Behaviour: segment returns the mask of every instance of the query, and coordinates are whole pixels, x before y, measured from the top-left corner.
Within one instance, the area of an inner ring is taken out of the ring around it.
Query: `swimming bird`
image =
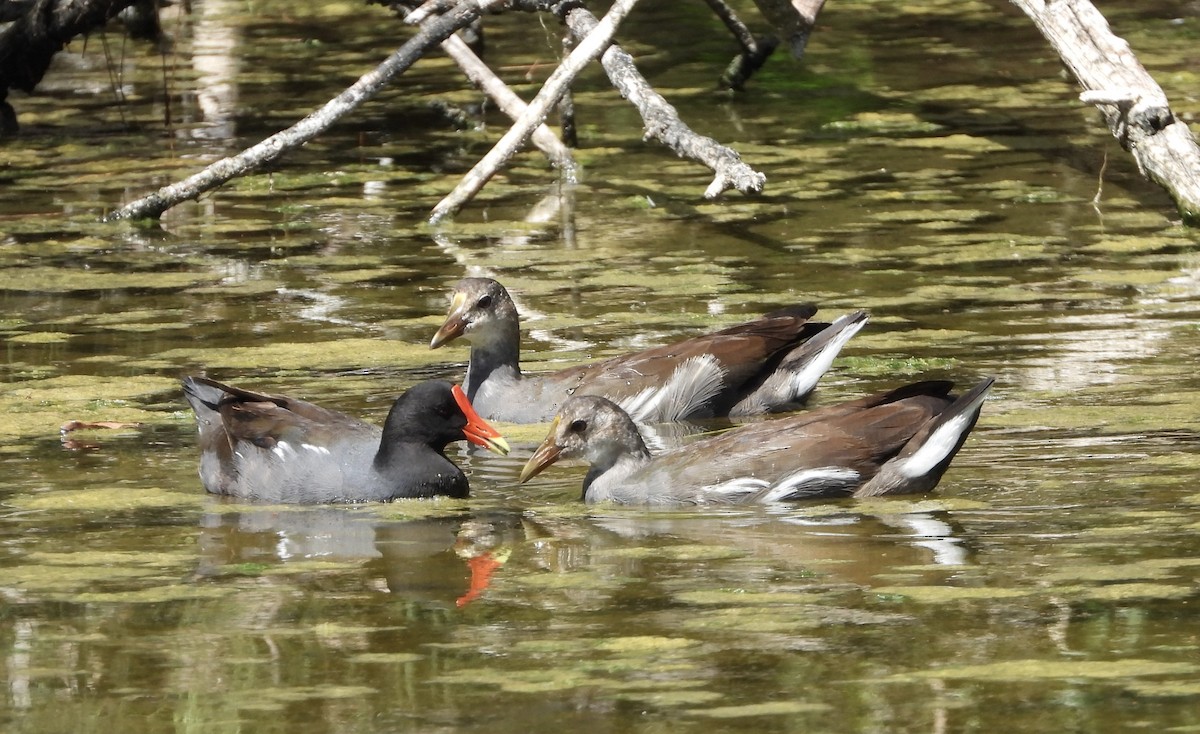
[[[652,456],[631,419],[614,402],[595,396],[576,396],[565,401],[548,434],[521,471],[522,484],[561,458],[579,457],[591,464],[582,486],[585,501],[649,505],[763,503],[821,498],[858,497],[926,492],[935,487],[976,422],[993,378],[987,378],[958,398],[949,394],[954,384],[946,381],[927,381],[801,414],[750,424]]]
[[[199,474],[207,492],[249,500],[276,503],[360,502],[436,496],[466,497],[469,485],[464,472],[444,455],[447,444],[465,439],[503,456],[510,449],[502,436],[475,413],[461,388],[444,381],[425,381],[410,388],[394,402],[382,429],[353,417],[293,398],[243,390],[203,377],[190,376],[183,380],[184,395],[197,416],[201,454]]]
[[[637,422],[664,422],[698,418],[750,415],[794,409],[809,395],[846,342],[869,320],[862,310],[842,317],[831,324],[810,322],[817,309],[809,304],[793,305],[732,327],[672,344],[545,374],[524,374],[519,365],[520,333],[518,312],[510,295],[501,284],[490,278],[465,278],[455,286],[448,315],[429,344],[433,350],[461,336],[471,342],[471,351],[464,387],[474,406],[487,419],[516,423],[548,422],[570,395],[603,395],[618,404]]]

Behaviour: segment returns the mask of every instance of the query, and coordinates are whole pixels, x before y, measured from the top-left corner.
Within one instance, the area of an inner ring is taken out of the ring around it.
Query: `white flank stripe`
[[[284,441],[280,441],[270,450],[282,459],[286,459],[290,457],[294,457],[297,454],[290,444]]]
[[[742,497],[755,494],[767,488],[768,484],[765,480],[749,477],[740,477],[717,484],[703,487],[700,494],[705,495],[711,494],[720,496],[731,502],[735,502]]]
[[[307,451],[314,452],[321,455],[330,455],[330,451],[327,447],[303,443],[302,443],[300,447]]]
[[[849,493],[861,480],[858,472],[849,468],[832,466],[812,469],[805,469],[786,476],[772,486],[759,501],[770,502],[801,498],[812,495],[839,492]]]

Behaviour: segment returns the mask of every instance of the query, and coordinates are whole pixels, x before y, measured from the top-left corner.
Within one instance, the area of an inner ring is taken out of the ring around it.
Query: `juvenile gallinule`
[[[462,389],[443,380],[418,383],[396,399],[382,429],[356,418],[297,399],[244,390],[194,375],[183,380],[184,393],[197,417],[201,446],[200,476],[207,492],[244,499],[276,503],[317,503],[378,501],[435,496],[466,497],[469,485],[463,471],[444,455],[447,444],[465,439],[502,455],[510,450],[502,436],[475,413]]]
[[[742,416],[796,408],[814,388],[845,343],[867,322],[867,315],[860,311],[841,317],[832,324],[810,323],[816,307],[798,304],[720,331],[677,343],[546,374],[524,375],[519,366],[519,324],[517,310],[504,286],[489,278],[465,278],[455,286],[448,316],[431,341],[434,350],[461,335],[472,343],[464,389],[475,407],[487,419],[518,423],[548,422],[569,395],[603,395],[618,404],[637,422],[661,422],[721,416]]]
[[[959,398],[951,396],[952,383],[942,381],[920,382],[887,392],[793,416],[743,426],[652,457],[629,416],[611,401],[595,396],[573,397],[565,401],[547,436],[522,470],[520,481],[525,482],[562,457],[583,457],[591,466],[582,486],[585,501],[651,505],[774,502],[816,498],[857,497],[924,492],[934,488],[974,425],[993,379],[987,378]]]

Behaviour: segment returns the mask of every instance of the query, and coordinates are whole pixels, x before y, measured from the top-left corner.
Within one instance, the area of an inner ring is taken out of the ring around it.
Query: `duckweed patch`
[[[741,590],[718,589],[716,590],[700,590],[677,593],[674,598],[683,603],[701,606],[747,606],[770,605],[811,604],[821,601],[823,597],[821,594],[800,592],[756,592]]]
[[[103,511],[127,511],[158,508],[196,508],[200,506],[203,498],[201,493],[190,494],[155,488],[123,486],[112,486],[81,489],[62,489],[35,495],[21,495],[11,499],[13,506],[26,510],[98,512]]]
[[[85,592],[61,598],[76,603],[104,603],[127,604],[158,603],[188,600],[214,599],[228,596],[234,593],[233,589],[210,586],[191,586],[179,584],[166,585],[135,590],[116,592]]]
[[[1126,689],[1135,695],[1166,698],[1171,697],[1195,697],[1200,696],[1200,682],[1186,681],[1139,681],[1126,686]]]
[[[281,368],[294,368],[300,365],[309,370],[332,370],[354,368],[410,368],[426,365],[437,361],[425,344],[416,345],[395,341],[361,338],[349,338],[332,341],[308,342],[276,342],[254,347],[237,347],[215,348],[208,346],[174,349],[155,355],[155,359],[177,364],[202,365],[209,369],[253,370],[266,367]]]
[[[5,568],[2,584],[7,587],[14,587],[36,592],[47,592],[64,591],[106,582],[120,582],[151,577],[160,573],[158,569],[123,566],[110,567],[84,566],[63,566],[46,564],[21,566]]]
[[[366,664],[385,664],[389,665],[408,664],[418,662],[425,659],[427,656],[411,653],[358,653],[349,658],[351,662]]]
[[[791,634],[801,630],[810,630],[820,626],[821,620],[811,615],[812,608],[796,606],[760,606],[703,609],[689,615],[679,623],[681,628],[696,634],[720,631],[756,634],[760,633]]]
[[[594,591],[613,589],[631,581],[633,579],[605,576],[589,571],[575,571],[568,573],[539,573],[518,575],[514,574],[505,577],[509,582],[522,586],[545,590],[569,590],[576,589]]]
[[[109,421],[127,423],[159,423],[164,421],[164,414],[144,409],[141,404],[147,399],[178,390],[178,383],[174,380],[153,376],[123,377],[103,377],[84,375],[62,375],[16,382],[0,383],[0,413],[6,414],[6,420],[0,423],[0,437],[57,437],[61,425],[72,420],[91,422]]]
[[[705,709],[692,709],[687,712],[691,715],[717,719],[733,719],[740,718],[805,714],[825,712],[833,708],[826,704],[795,701],[776,701],[762,703],[720,707]]]
[[[844,356],[839,358],[838,365],[850,373],[862,376],[911,376],[940,371],[949,371],[959,364],[958,360],[951,358],[885,357],[855,356]]]
[[[1104,680],[1166,675],[1184,675],[1194,673],[1198,668],[1196,664],[1132,659],[1104,661],[1069,661],[1028,659],[1007,661],[978,665],[952,666],[893,676],[891,680],[947,679],[989,681],[1029,681],[1081,679]]]
[[[103,551],[49,552],[35,551],[26,555],[27,560],[53,566],[96,566],[109,568],[123,566],[158,568],[170,568],[194,563],[195,557],[193,553],[185,552]]]
[[[614,548],[598,550],[595,554],[597,558],[659,558],[679,561],[694,562],[722,560],[743,557],[745,552],[734,548],[719,546],[691,545]]]
[[[71,334],[63,332],[46,331],[44,332],[34,332],[22,334],[10,337],[6,340],[11,344],[53,344],[66,342],[71,338]]]
[[[922,604],[933,604],[956,603],[966,601],[985,601],[1017,598],[1032,595],[1034,590],[994,587],[915,586],[883,586],[872,589],[873,593],[882,596],[899,596]]]
[[[1067,587],[1057,590],[1065,595],[1077,597],[1092,601],[1107,601],[1116,602],[1136,600],[1171,599],[1183,599],[1200,594],[1200,587],[1165,584],[1143,583],[1116,583],[1112,584],[1085,587]]]
[[[655,655],[692,647],[698,644],[695,640],[683,638],[652,636],[632,636],[611,638],[601,640],[597,646],[599,650],[616,654]]]

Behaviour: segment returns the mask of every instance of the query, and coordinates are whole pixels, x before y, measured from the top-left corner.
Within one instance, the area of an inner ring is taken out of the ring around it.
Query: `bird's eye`
[[[478,308],[485,309],[490,307],[492,303],[492,297],[489,295],[484,295],[478,300],[477,305]]]
[[[569,431],[577,433],[581,433],[587,429],[587,421],[580,419],[572,422],[569,427]]]

